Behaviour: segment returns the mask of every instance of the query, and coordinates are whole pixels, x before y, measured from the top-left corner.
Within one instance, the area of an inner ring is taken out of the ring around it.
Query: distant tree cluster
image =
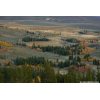
[[[48,46],[44,47],[41,47],[42,51],[45,52],[51,52],[56,54],[65,55],[69,55],[70,54],[69,50],[65,47],[52,46]]]
[[[70,55],[69,58],[70,65],[77,65],[77,66],[82,64],[81,59],[81,57],[80,56],[76,56]]]
[[[69,57],[70,58],[64,61],[56,61],[56,63],[54,62],[50,62],[52,61],[47,60],[43,57],[27,57],[29,58],[18,57],[15,59],[13,61],[15,65],[26,65],[24,64],[33,65],[39,65],[47,63],[50,63],[53,67],[57,67],[62,68],[68,67],[72,65],[78,66],[82,66],[83,65],[81,61],[81,57],[77,56],[70,55]]]
[[[42,49],[43,52],[51,52],[57,54],[66,56],[67,55],[76,55],[76,54],[80,55],[82,51],[83,47],[79,45],[67,46],[68,47],[55,46],[48,46],[42,47],[33,45],[32,48],[38,48]]]
[[[93,60],[93,64],[99,66],[100,65],[100,61],[95,59]]]
[[[49,41],[49,39],[45,38],[35,38],[28,36],[21,39],[23,40],[21,41],[25,42],[38,41]]]
[[[49,63],[53,66],[61,68],[68,67],[71,65],[69,61],[70,60],[67,60],[63,62],[57,62],[56,64],[50,61],[44,59],[44,57],[30,57],[26,58],[18,57],[12,61],[15,63],[13,64],[18,65],[26,65],[24,64],[33,65],[42,65],[40,64],[44,65],[45,63]]]
[[[69,62],[71,61],[67,60],[63,62],[59,62],[57,65],[57,67],[61,68],[68,67],[72,64]]]
[[[23,65],[27,64],[31,65],[42,64],[46,62],[44,58],[42,57],[30,57],[26,58],[18,57],[12,61],[15,63],[13,64],[18,65]]]
[[[26,33],[35,34],[35,32],[26,31]]]
[[[65,40],[68,42],[75,43],[79,43],[79,40],[78,40],[74,38],[70,38]]]
[[[82,31],[80,31],[79,34],[87,34],[88,31],[86,30]]]
[[[26,46],[26,44],[24,43],[16,43],[16,45],[21,46]]]
[[[86,54],[85,56],[84,54],[84,60],[85,58],[88,62],[91,57],[90,54]]]

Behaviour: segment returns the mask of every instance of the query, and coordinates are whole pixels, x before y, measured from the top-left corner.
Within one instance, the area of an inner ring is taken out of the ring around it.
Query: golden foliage
[[[14,45],[9,42],[1,41],[0,42],[0,46],[11,47]]]

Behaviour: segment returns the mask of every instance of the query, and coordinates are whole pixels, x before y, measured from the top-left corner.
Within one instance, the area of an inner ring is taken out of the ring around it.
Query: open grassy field
[[[76,38],[81,40],[84,39],[82,40],[98,38],[98,37],[95,33],[93,36],[93,33],[88,35],[89,34],[85,35],[81,35],[77,32],[81,31],[81,29],[73,27],[71,27],[63,25],[57,25],[59,26],[55,25],[51,26],[47,25],[48,26],[41,24],[43,25],[37,25],[34,23],[36,25],[31,25],[29,24],[28,26],[28,23],[26,24],[23,23],[23,25],[20,21],[20,23],[14,22],[7,22],[6,24],[2,24],[3,28],[0,28],[0,41],[4,41],[11,42],[13,44],[15,44],[19,42],[22,43],[22,38],[26,36],[37,37],[45,37],[49,39],[51,41],[41,41],[43,42],[39,41],[30,42],[24,43],[29,47],[31,47],[34,43],[37,46],[63,46],[65,45],[62,39],[63,38]],[[28,56],[33,55],[35,54],[40,56],[44,54],[45,55],[43,52],[38,51],[33,51],[25,47],[18,47],[16,46],[11,50],[15,52],[15,54],[12,53],[11,56],[16,55],[20,55],[18,56],[24,55]],[[30,34],[25,31],[36,32],[36,34]],[[54,57],[53,54],[45,53],[49,56]],[[40,54],[36,54],[36,52],[38,53],[40,52]],[[26,52],[26,53],[23,52],[27,51]],[[48,57],[48,58],[52,59],[49,57]]]

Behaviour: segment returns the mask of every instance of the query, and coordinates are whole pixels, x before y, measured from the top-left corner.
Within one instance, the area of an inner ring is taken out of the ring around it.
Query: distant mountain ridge
[[[0,20],[32,20],[43,21],[54,22],[67,23],[77,23],[80,22],[78,23],[83,22],[95,22],[100,23],[100,16],[0,16]]]

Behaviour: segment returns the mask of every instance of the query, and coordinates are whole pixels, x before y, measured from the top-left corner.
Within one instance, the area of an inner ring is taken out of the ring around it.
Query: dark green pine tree
[[[57,82],[55,73],[53,68],[51,67],[53,66],[49,66],[51,65],[47,63],[43,65],[44,69],[44,71],[41,76],[41,82],[46,83],[53,83]]]

